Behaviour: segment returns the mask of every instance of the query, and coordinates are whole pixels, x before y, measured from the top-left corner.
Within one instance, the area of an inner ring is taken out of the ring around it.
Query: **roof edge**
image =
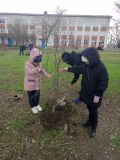
[[[35,13],[37,14],[33,13],[18,13],[4,12],[0,12],[0,15],[22,15],[26,16],[24,15],[29,16],[44,16],[42,15],[47,16],[55,16],[58,14],[39,14]],[[66,16],[69,17],[97,17],[110,18],[113,16],[109,15],[86,15],[72,14],[64,14],[61,16],[66,17]]]

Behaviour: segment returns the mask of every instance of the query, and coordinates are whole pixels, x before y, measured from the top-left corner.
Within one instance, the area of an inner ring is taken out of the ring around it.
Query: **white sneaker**
[[[35,107],[31,108],[31,109],[34,114],[38,113],[38,109],[37,111],[36,107]]]
[[[42,111],[42,109],[39,104],[37,107],[36,105],[36,109],[39,111]]]

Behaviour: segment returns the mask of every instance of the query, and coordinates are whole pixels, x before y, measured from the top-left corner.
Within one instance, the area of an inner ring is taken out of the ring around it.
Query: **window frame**
[[[35,19],[30,19],[30,25],[35,25]]]
[[[70,39],[69,42],[69,44],[74,44],[74,40],[72,39]]]
[[[69,24],[71,26],[75,26],[75,21],[70,21]]]
[[[89,44],[89,40],[84,40],[84,44]]]
[[[4,24],[5,23],[5,19],[4,18],[0,18],[0,24]]]
[[[78,26],[83,26],[83,21],[78,21]]]
[[[68,21],[64,20],[62,21],[61,22],[62,27],[63,26],[67,26],[67,22]]]
[[[66,39],[62,39],[61,44],[66,44],[67,43]]]
[[[22,19],[22,25],[28,25],[28,23],[27,19]]]
[[[54,39],[54,44],[59,44],[59,39]]]
[[[91,21],[86,21],[85,24],[86,27],[90,27],[91,25]]]
[[[76,43],[76,44],[80,45],[78,44],[82,44],[81,43],[82,40],[77,40]],[[78,43],[78,42],[79,42],[80,43]]]

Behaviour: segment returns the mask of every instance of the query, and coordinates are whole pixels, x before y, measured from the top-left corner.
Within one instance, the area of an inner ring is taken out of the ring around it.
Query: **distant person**
[[[22,45],[20,45],[20,50],[19,55],[24,55],[24,51],[26,50],[26,45],[24,44]]]
[[[108,73],[106,68],[104,64],[101,62],[99,54],[97,50],[97,49],[90,47],[81,52],[81,58],[84,63],[84,65],[76,67],[76,66],[66,68],[62,68],[61,71],[66,71],[70,72],[79,71],[80,74],[82,74],[82,78],[81,87],[80,98],[81,96],[82,100],[87,106],[89,113],[89,115],[87,121],[83,122],[82,121],[82,126],[87,127],[87,126],[91,126],[90,135],[89,133],[90,138],[93,138],[96,134],[96,130],[98,122],[98,108],[100,107],[102,100],[103,94],[106,89],[108,86]]]
[[[34,47],[33,43],[31,41],[28,46],[28,47],[30,50],[31,51]]]
[[[51,78],[51,75],[47,73],[43,67],[42,66],[42,53],[38,50],[40,49],[34,48],[33,48],[30,53],[30,57],[28,61],[25,64],[25,69],[24,86],[24,90],[26,90],[28,95],[29,102],[32,112],[35,114],[42,110],[41,106],[39,105],[40,95],[40,74],[41,74],[47,78]]]
[[[98,45],[97,50],[103,50],[101,46],[99,46]]]
[[[79,66],[84,64],[81,59],[80,56],[81,58],[81,53],[79,52],[72,51],[71,53],[65,52],[63,53],[61,57],[63,61],[64,62],[70,65],[71,66]],[[76,72],[72,72],[74,73],[74,77],[69,85],[69,88],[72,88],[73,84],[76,83],[80,76],[80,73],[78,71],[74,71]],[[72,101],[77,104],[80,103],[81,103],[82,100],[79,98],[76,99]]]

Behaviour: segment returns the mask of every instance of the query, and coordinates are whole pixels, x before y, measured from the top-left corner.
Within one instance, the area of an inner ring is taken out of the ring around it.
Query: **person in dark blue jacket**
[[[80,57],[81,57],[81,53],[79,52],[72,51],[71,53],[65,52],[63,53],[61,59],[62,57],[63,62],[64,62],[70,65],[71,66],[78,66],[83,65],[83,63]],[[72,72],[74,73],[74,77],[69,85],[69,88],[72,88],[72,86],[75,82],[76,83],[80,76],[80,73],[78,71],[74,71],[76,72]],[[77,104],[80,103],[82,102],[80,101],[82,101],[80,97],[74,100],[72,101]]]
[[[103,94],[107,88],[108,86],[108,74],[107,70],[105,66],[101,61],[97,49],[93,48],[94,47],[89,47],[81,52],[81,58],[84,63],[84,65],[76,67],[76,66],[61,69],[61,71],[65,71],[72,72],[79,71],[80,74],[82,74],[82,78],[81,87],[80,96],[82,99],[82,100],[87,106],[89,113],[88,120],[84,122],[82,122],[82,126],[91,126],[90,135],[89,135],[92,139],[95,135],[98,122],[98,108],[100,107],[102,100]]]
[[[22,45],[20,45],[20,50],[19,55],[22,55],[20,54],[24,55],[24,50],[26,50],[26,45],[24,44]]]
[[[28,47],[30,50],[31,51],[34,47],[34,46],[31,41],[30,44],[29,43]]]

